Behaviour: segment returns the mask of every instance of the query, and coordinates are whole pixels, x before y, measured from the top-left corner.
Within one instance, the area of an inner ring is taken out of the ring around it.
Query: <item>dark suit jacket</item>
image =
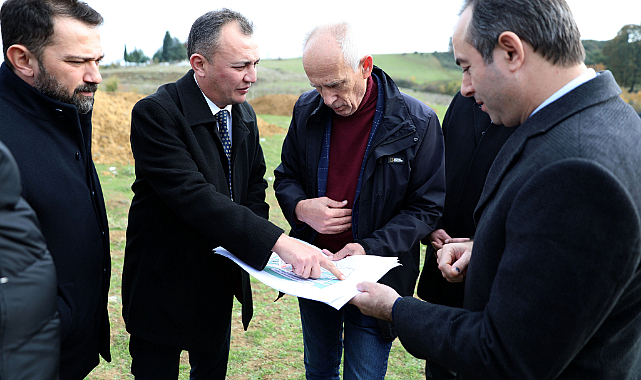
[[[431,359],[469,379],[641,379],[641,165],[641,121],[631,108],[618,97],[620,90],[610,72],[603,72],[536,113],[517,129],[499,153],[490,171],[475,214],[478,221],[473,251],[466,281],[464,309],[434,305],[406,297],[397,302],[393,317],[401,342],[415,356]]]
[[[234,202],[230,200],[226,176],[227,168],[226,158],[213,116],[191,70],[177,82],[164,85],[154,94],[139,101],[133,109],[131,138],[136,170],[136,180],[132,187],[135,195],[130,209],[122,284],[123,314],[129,333],[151,341],[188,350],[210,350],[224,340],[231,315],[232,295],[243,274],[243,321],[246,327],[251,317],[251,292],[248,275],[229,260],[212,253],[213,248],[222,246],[253,267],[261,269],[265,266],[273,246],[283,230],[267,221],[269,207],[265,200],[266,182],[263,177],[266,170],[254,112],[247,102],[232,107],[232,158]]]
[[[91,156],[91,113],[79,115],[75,106],[57,101],[43,94],[19,78],[3,63],[0,69],[0,137],[13,154],[20,170],[22,181],[22,195],[36,213],[41,225],[41,229],[56,266],[58,286],[58,305],[61,323],[61,379],[79,379],[87,375],[99,362],[99,351],[106,360],[110,360],[110,339],[107,300],[110,277],[110,264],[107,216],[99,180]]]
[[[473,236],[476,229],[473,218],[473,212],[482,192],[487,174],[497,154],[507,139],[517,127],[508,128],[492,124],[489,115],[481,110],[474,98],[463,97],[459,91],[452,100],[444,118],[442,126],[445,143],[445,158],[446,194],[443,215],[436,228],[444,229],[452,238],[468,238]],[[437,264],[433,249],[428,236],[423,242],[428,245],[424,264],[417,289],[417,295],[426,301],[451,306],[461,307],[463,303],[464,283],[450,283],[442,276]]]

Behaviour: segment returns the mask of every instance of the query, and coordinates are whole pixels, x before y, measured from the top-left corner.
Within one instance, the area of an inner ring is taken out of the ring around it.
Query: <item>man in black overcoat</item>
[[[179,81],[161,86],[156,93],[138,102],[132,112],[131,144],[135,162],[136,179],[132,187],[134,196],[129,215],[122,286],[123,315],[130,338],[133,374],[139,379],[177,379],[181,350],[189,351],[192,379],[225,379],[229,349],[233,294],[242,302],[243,323],[246,329],[252,313],[251,292],[248,274],[230,260],[211,251],[220,245],[252,267],[262,270],[273,251],[293,267],[295,273],[304,277],[319,277],[322,266],[341,278],[342,274],[320,250],[285,235],[282,229],[267,221],[269,207],[265,200],[265,162],[260,144],[255,112],[245,99],[250,87],[256,80],[256,69],[259,59],[251,22],[237,12],[224,9],[205,14],[194,22],[188,38],[188,52],[192,69]]]
[[[641,186],[641,121],[632,108],[619,97],[621,90],[609,71],[597,73],[585,66],[580,34],[565,0],[466,0],[453,36],[454,55],[463,72],[461,94],[474,98],[495,123],[518,128],[502,147],[491,168],[474,214],[476,229],[473,242],[445,244],[437,253],[441,270],[448,279],[466,275],[464,308],[446,307],[399,295],[380,284],[364,283],[358,286],[363,292],[351,300],[365,312],[392,321],[405,348],[416,357],[432,360],[457,372],[460,379],[641,379]]]
[[[110,279],[110,259],[107,215],[101,188],[91,155],[91,112],[96,88],[102,80],[97,66],[103,57],[98,27],[103,21],[102,17],[85,3],[72,0],[6,0],[2,6],[1,15],[4,61],[0,69],[0,136],[17,161],[22,180],[22,196],[35,211],[57,270],[57,303],[61,324],[60,379],[83,380],[99,362],[99,355],[110,362],[110,337],[107,304]]]

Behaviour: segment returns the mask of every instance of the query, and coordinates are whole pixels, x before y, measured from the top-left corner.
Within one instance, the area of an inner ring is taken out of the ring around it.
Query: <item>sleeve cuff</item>
[[[395,301],[393,305],[392,312],[392,316],[391,314],[392,319],[392,323],[393,323],[394,315],[396,307],[400,299],[401,301],[402,297],[398,297]]]

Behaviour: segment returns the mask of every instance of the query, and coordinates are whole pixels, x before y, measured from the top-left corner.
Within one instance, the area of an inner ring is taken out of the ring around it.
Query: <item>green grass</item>
[[[375,64],[389,74],[395,80],[408,80],[420,84],[426,84],[430,82],[441,81],[456,81],[461,79],[461,74],[460,69],[454,69],[450,67],[444,67],[438,59],[429,53],[413,53],[411,54],[399,54],[377,55],[373,57]]]
[[[392,78],[397,79],[413,80],[417,83],[424,84],[435,81],[455,81],[461,79],[461,73],[457,66],[445,65],[432,53],[409,53],[407,54],[391,54],[373,55],[374,64],[388,73]],[[294,58],[292,59],[261,60],[259,67],[269,69],[281,73],[296,73],[304,76],[304,72],[301,58]]]
[[[274,303],[278,292],[253,279],[254,317],[248,331],[243,331],[240,316],[240,305],[235,301],[233,316],[231,346],[227,379],[304,379],[302,334],[297,301],[293,296],[286,296]],[[111,287],[109,294],[109,308],[112,340],[111,345],[112,363],[102,362],[86,379],[93,380],[134,379],[130,372],[131,359],[128,350],[128,337],[121,315],[121,282],[128,208],[133,195],[130,188],[134,178],[133,166],[96,165],[103,189],[110,226],[112,265]],[[261,143],[265,153],[269,186],[266,199],[271,206],[270,217],[274,223],[287,230],[287,225],[273,194],[273,171],[280,161],[280,150],[289,121],[289,117],[260,116],[284,128],[282,133],[263,138]],[[392,346],[386,379],[399,380],[424,378],[424,361],[411,357],[397,339]],[[189,379],[188,355],[184,351],[181,363],[179,379]]]

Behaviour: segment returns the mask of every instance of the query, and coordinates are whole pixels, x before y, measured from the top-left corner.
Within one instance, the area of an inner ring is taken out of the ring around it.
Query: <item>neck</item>
[[[528,85],[523,87],[526,92],[525,96],[528,100],[526,110],[526,112],[522,115],[521,124],[547,99],[567,84],[587,71],[587,67],[582,63],[569,67],[564,67],[552,64],[545,60],[540,63],[538,68],[529,71],[531,74],[528,79]]]

